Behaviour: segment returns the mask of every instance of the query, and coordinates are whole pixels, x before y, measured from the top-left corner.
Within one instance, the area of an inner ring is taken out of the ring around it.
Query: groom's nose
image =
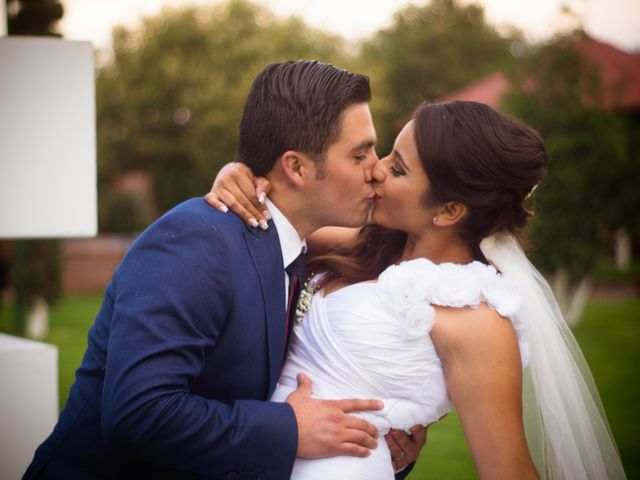
[[[374,166],[372,170],[372,177],[371,181],[380,183],[384,181],[386,177],[386,172],[384,163],[384,159],[382,160],[378,160]]]
[[[379,159],[375,151],[374,150],[373,154],[369,160],[368,158],[368,164],[366,168],[365,169],[365,180],[368,184],[369,183],[373,181],[373,171],[378,163],[379,163]]]

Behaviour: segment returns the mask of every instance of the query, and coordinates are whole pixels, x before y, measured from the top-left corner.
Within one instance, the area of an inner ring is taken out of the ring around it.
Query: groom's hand
[[[298,388],[285,399],[292,407],[295,413],[298,427],[298,445],[297,456],[303,458],[317,458],[341,455],[348,455],[362,457],[368,456],[371,450],[377,447],[378,430],[366,421],[347,414],[350,412],[379,410],[384,407],[382,401],[374,400],[346,399],[342,400],[320,400],[311,398],[312,385],[310,379],[301,373],[298,377]]]

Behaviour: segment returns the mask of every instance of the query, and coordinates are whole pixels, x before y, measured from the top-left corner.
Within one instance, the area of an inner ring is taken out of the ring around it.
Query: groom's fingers
[[[309,377],[301,373],[297,375],[297,379],[298,385],[296,391],[293,393],[297,392],[307,397],[310,397],[312,392],[312,383]]]
[[[380,410],[385,407],[383,401],[369,399],[344,399],[332,401],[344,412],[347,413],[353,412],[368,411]]]
[[[374,425],[362,419],[351,416],[347,416],[344,426],[349,430],[349,434],[358,436],[348,441],[350,441],[374,448],[377,444],[378,430]],[[355,438],[363,438],[365,437],[369,437],[365,439],[366,443],[361,443],[356,441]],[[374,440],[374,442],[370,444],[369,439]]]
[[[346,428],[342,435],[342,441],[368,449],[376,449],[378,444],[377,435],[377,429],[373,428],[376,434],[372,434],[371,428],[366,429],[362,428],[355,429],[353,428]]]
[[[378,430],[370,423],[362,419],[348,414],[349,411],[371,411],[383,408],[383,403],[377,400],[319,400],[311,397],[312,389],[311,381],[305,374],[298,374],[298,388],[285,399],[292,406],[298,425],[298,445],[297,456],[304,458],[319,458],[338,455],[349,455],[363,457],[369,455],[371,449],[376,448],[378,443]]]
[[[357,444],[345,442],[346,443],[341,444],[339,448],[336,453],[338,455],[346,455],[358,457],[368,457],[371,452],[370,448],[363,447]]]

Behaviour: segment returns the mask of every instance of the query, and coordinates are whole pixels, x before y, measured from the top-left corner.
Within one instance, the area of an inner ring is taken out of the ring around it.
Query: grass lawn
[[[599,301],[590,303],[582,322],[575,333],[591,368],[620,451],[628,478],[633,479],[640,478],[640,385],[639,381],[640,363],[640,301],[607,302]]]
[[[628,478],[640,478],[640,411],[640,386],[637,381],[640,363],[640,300],[624,301],[593,301],[589,303],[582,322],[575,332],[577,338],[591,367],[622,456]],[[100,307],[101,295],[79,295],[65,298],[51,310],[51,332],[46,341],[59,347],[60,406],[62,406],[73,380],[74,371],[79,364],[86,345],[87,331]],[[477,475],[462,433],[458,418],[454,412],[429,429],[429,442],[409,479],[415,480],[428,479],[476,479]],[[0,331],[13,334],[11,305],[5,305],[0,314]]]

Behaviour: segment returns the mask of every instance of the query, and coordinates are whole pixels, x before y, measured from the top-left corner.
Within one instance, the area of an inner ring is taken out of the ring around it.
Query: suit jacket
[[[285,300],[283,263],[279,241],[274,225],[266,231],[247,228],[236,215],[219,213],[200,199],[191,199],[165,214],[141,235],[115,271],[88,339],[88,347],[68,399],[53,433],[39,448],[24,478],[89,478],[289,478],[297,449],[297,425],[293,411],[288,404],[266,402],[276,385],[285,355]]]

